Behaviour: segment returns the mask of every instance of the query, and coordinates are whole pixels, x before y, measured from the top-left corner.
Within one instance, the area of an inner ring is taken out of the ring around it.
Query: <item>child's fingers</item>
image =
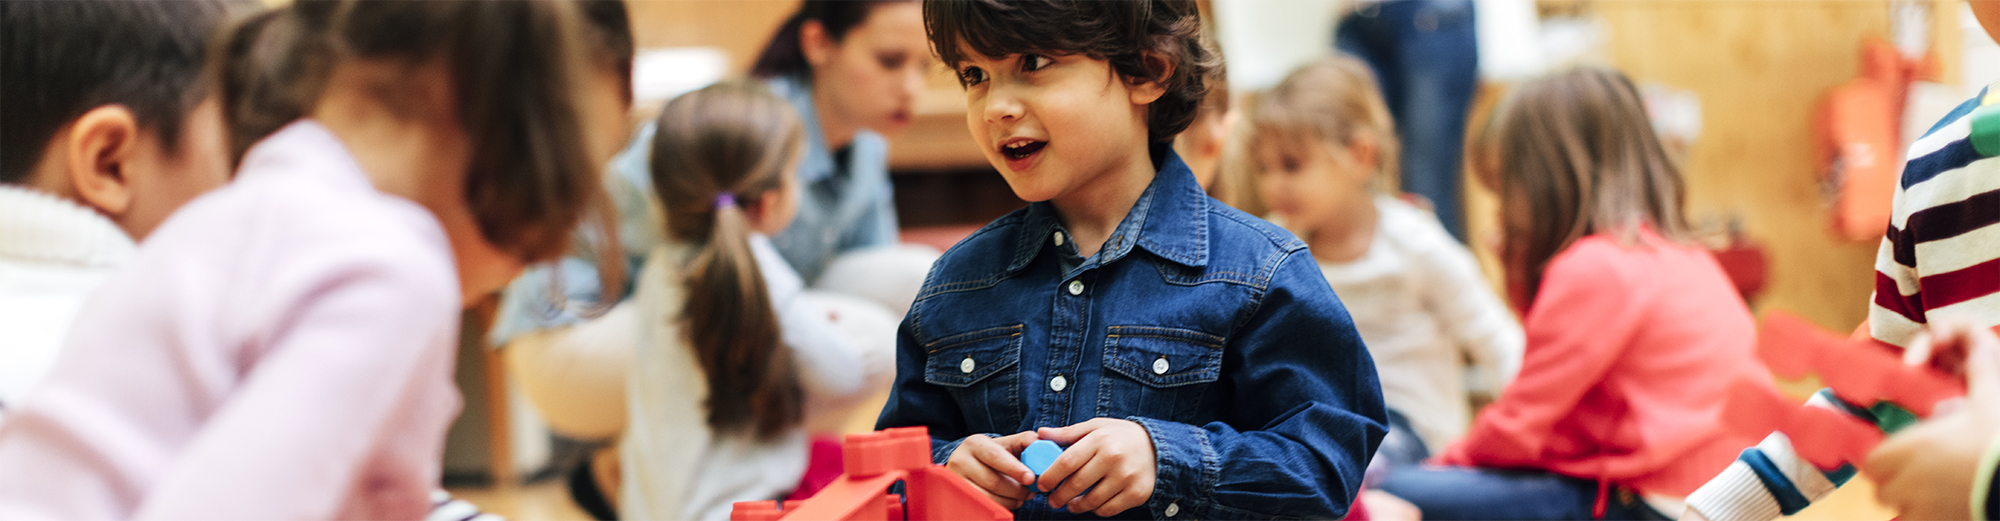
[[[1989,409],[2000,403],[2000,382],[2000,338],[1996,338],[1990,331],[1982,329],[1971,333],[1967,346],[1964,364],[1968,390],[1969,405]]]
[[[1083,448],[1083,451],[1074,452],[1066,451],[1058,460],[1057,464],[1061,464],[1063,459],[1076,453],[1076,458],[1071,460],[1071,469],[1065,469],[1065,474],[1059,476],[1055,474],[1055,466],[1053,463],[1046,479],[1039,479],[1037,485],[1039,489],[1048,490],[1051,508],[1062,508],[1070,505],[1092,487],[1099,484],[1109,470],[1110,465],[1095,456],[1097,452],[1096,444],[1082,443],[1071,448]],[[1089,511],[1085,509],[1072,512]]]
[[[947,468],[994,498],[1000,503],[1005,504],[1010,501],[1016,504],[1026,499],[1027,495],[1025,488],[972,458],[953,458],[947,462]]]
[[[1140,477],[1138,481],[1127,487],[1118,487],[1119,493],[1093,510],[1093,514],[1103,517],[1111,517],[1143,504],[1151,497],[1153,483],[1151,478]]]
[[[1117,474],[1103,476],[1088,483],[1096,487],[1077,491],[1081,494],[1065,502],[1067,510],[1073,513],[1091,512],[1100,508],[1109,500],[1123,492],[1132,479],[1129,471],[1123,472],[1113,471]],[[1077,476],[1081,476],[1109,465],[1091,465]],[[1072,479],[1070,483],[1076,483],[1079,479]],[[1097,474],[1105,474],[1101,471]],[[1065,489],[1070,487],[1066,484]],[[1055,497],[1052,493],[1051,498]]]
[[[1097,449],[1097,443],[1082,442],[1072,445],[1063,451],[1040,476],[1036,477],[1034,484],[1037,490],[1050,492],[1052,501],[1057,497],[1058,485],[1066,482],[1080,482],[1081,480],[1070,478],[1080,469],[1085,467],[1093,458]],[[1063,499],[1079,494],[1080,488],[1069,492]],[[1060,502],[1052,502],[1051,506],[1060,505]],[[1090,483],[1080,483],[1086,487]],[[1090,482],[1097,480],[1093,477]]]
[[[1083,422],[1059,428],[1042,428],[1037,431],[1039,438],[1049,440],[1059,445],[1069,446],[1077,443],[1091,433],[1115,420],[1107,418],[1097,418]]]
[[[1001,469],[996,469],[990,464],[986,463],[993,453],[1006,454],[1005,450],[998,444],[982,436],[975,435],[966,439],[947,461],[947,468],[988,493],[1003,500],[1010,500],[1016,504],[1028,498],[1030,494],[1018,479],[1010,479]]]
[[[1036,476],[1019,459],[1018,453],[1027,445],[1007,439],[1021,435],[1016,435],[989,440],[989,443],[983,443],[973,451],[972,455],[978,463],[1003,476],[1012,478],[1016,487],[1022,489],[1021,499],[1027,498],[1026,485],[1034,482]],[[1004,446],[1001,440],[1008,440]]]

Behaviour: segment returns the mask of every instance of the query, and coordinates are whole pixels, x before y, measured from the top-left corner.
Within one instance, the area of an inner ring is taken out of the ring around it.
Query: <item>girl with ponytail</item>
[[[795,216],[800,187],[794,172],[803,154],[804,133],[798,116],[786,102],[755,84],[724,83],[687,94],[667,104],[657,121],[651,147],[651,180],[665,214],[665,241],[653,249],[639,275],[635,296],[639,336],[628,383],[626,429],[620,444],[622,477],[618,508],[625,519],[728,519],[731,502],[781,497],[800,481],[809,456],[805,425],[808,412],[839,411],[874,388],[865,381],[862,357],[802,295],[804,283],[771,245],[769,235],[785,228]]]

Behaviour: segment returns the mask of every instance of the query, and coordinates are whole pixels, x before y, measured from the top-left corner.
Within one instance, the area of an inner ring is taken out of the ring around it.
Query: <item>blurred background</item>
[[[1368,52],[1395,107],[1410,148],[1422,150],[1412,131],[1443,153],[1457,154],[1457,135],[1476,124],[1511,83],[1574,64],[1608,64],[1640,82],[1657,129],[1680,162],[1688,185],[1688,212],[1755,310],[1786,309],[1833,330],[1850,331],[1865,320],[1873,279],[1872,263],[1887,219],[1892,185],[1907,144],[1961,100],[2000,77],[2000,49],[1979,29],[1961,0],[1410,0],[1359,3],[1348,0],[1200,0],[1215,43],[1227,60],[1229,86],[1236,103],[1275,83],[1292,67],[1340,47]],[[454,492],[495,513],[529,519],[584,519],[547,474],[572,455],[509,388],[496,357],[480,349],[467,349],[459,367],[468,401],[447,461]],[[946,69],[936,66],[909,130],[890,137],[891,170],[904,240],[946,247],[973,230],[1021,205],[966,134],[963,93]],[[635,124],[651,119],[667,98],[725,78],[739,77],[797,2],[785,0],[638,0],[629,4],[639,52],[635,65]],[[1429,171],[1406,160],[1402,190],[1422,196],[1487,265],[1489,280],[1501,280],[1492,259],[1495,199],[1453,161]],[[1799,515],[1818,519],[1887,519],[1863,483]],[[868,430],[874,415],[858,412],[849,429]],[[1256,213],[1254,199],[1238,204]],[[1241,156],[1239,141],[1226,154]]]

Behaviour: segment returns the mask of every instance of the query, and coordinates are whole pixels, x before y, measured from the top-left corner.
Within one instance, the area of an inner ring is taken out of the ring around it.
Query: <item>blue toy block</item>
[[[1062,452],[1064,450],[1054,442],[1047,440],[1037,440],[1022,451],[1021,458],[1024,464],[1037,476],[1044,474]]]

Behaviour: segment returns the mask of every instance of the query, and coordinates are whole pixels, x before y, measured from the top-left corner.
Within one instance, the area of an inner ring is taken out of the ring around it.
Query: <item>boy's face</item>
[[[1309,237],[1315,230],[1343,224],[1335,221],[1351,213],[1340,211],[1339,205],[1365,202],[1374,165],[1366,164],[1355,152],[1355,147],[1340,147],[1315,138],[1274,136],[1274,139],[1264,139],[1254,148],[1259,165],[1257,181],[1259,193],[1270,208],[1296,234]]]
[[[1017,54],[1000,57],[984,56],[966,47],[967,61],[958,65],[958,73],[966,91],[968,128],[988,160],[1003,176],[1019,198],[1032,202],[1061,198],[1105,174],[1133,168],[1153,169],[1148,154],[1146,110],[1163,92],[1153,83],[1133,84],[1114,74],[1107,61],[1080,55]]]

